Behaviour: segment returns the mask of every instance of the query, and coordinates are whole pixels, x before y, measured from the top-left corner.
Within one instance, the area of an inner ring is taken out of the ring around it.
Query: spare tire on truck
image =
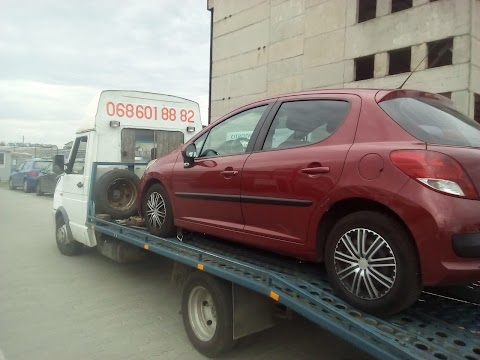
[[[95,185],[95,212],[110,215],[112,219],[125,219],[137,215],[137,211],[138,185],[140,181],[139,177],[132,171],[120,169],[115,169],[104,174],[99,178]]]

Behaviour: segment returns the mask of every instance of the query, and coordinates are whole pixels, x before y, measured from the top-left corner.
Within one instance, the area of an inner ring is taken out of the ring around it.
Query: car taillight
[[[447,194],[473,199],[478,199],[478,194],[472,182],[462,167],[456,160],[449,156],[438,152],[423,150],[397,150],[390,153],[390,158],[394,165],[407,175],[423,184],[440,192]]]
[[[28,175],[28,176],[33,177],[34,177],[38,176],[38,172],[37,171],[33,171],[33,170],[29,172]]]

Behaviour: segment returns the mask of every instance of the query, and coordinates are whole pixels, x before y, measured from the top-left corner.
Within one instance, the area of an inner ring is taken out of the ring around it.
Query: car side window
[[[298,101],[285,102],[281,105],[272,123],[263,146],[263,150],[281,149],[302,146],[319,142],[325,139],[335,132],[348,114],[350,107],[348,101],[336,100],[302,100]]]
[[[207,130],[205,133],[200,136],[193,142],[195,145],[197,152],[197,154],[200,154],[203,147],[203,145],[209,133]]]
[[[24,164],[23,168],[21,169],[24,171],[30,170],[32,163],[31,161],[26,161]]]
[[[268,105],[264,105],[241,112],[223,121],[211,129],[204,143],[203,148],[199,151],[200,157],[211,156],[223,156],[236,154],[240,154],[245,152],[251,137]]]
[[[21,171],[23,168],[25,164],[25,162],[23,162],[17,167],[17,171]]]

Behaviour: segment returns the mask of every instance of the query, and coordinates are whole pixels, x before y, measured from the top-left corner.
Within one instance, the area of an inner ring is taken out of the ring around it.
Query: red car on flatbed
[[[365,311],[378,314],[396,313],[409,306],[417,299],[423,287],[476,281],[480,279],[480,125],[455,110],[448,99],[436,94],[410,90],[339,89],[306,92],[274,97],[244,106],[228,114],[209,126],[181,148],[149,165],[140,183],[140,213],[145,217],[148,230],[157,236],[172,236],[175,232],[175,226],[310,261],[324,262],[333,288],[344,300]]]

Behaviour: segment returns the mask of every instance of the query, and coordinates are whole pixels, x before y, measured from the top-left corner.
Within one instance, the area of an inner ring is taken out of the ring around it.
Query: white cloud
[[[70,140],[90,98],[103,89],[124,89],[166,93],[192,99],[200,103],[203,122],[207,123],[208,101],[209,24],[210,15],[206,8],[206,1],[198,0],[173,1],[169,0],[105,1],[62,2],[50,0],[39,2],[34,0],[18,2],[2,0],[2,10],[0,14],[0,117],[0,140],[11,141],[21,141],[21,135],[29,142],[50,142],[60,145]]]

